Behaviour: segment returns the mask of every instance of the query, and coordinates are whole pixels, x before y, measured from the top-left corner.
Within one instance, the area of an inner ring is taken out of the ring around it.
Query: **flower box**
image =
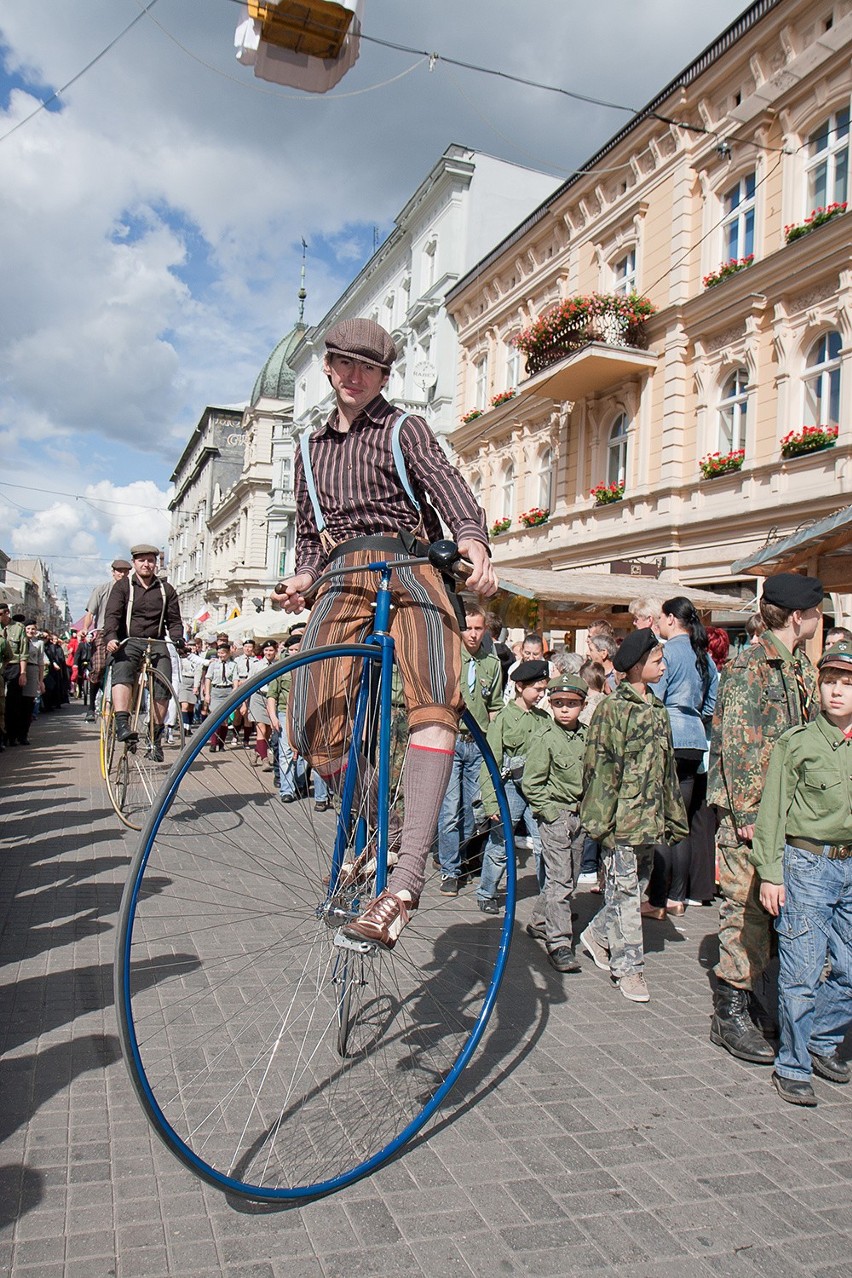
[[[833,447],[837,442],[839,427],[835,425],[815,425],[803,427],[799,432],[791,432],[781,439],[781,456],[786,459],[814,452]]]
[[[511,518],[507,517],[504,517],[496,520],[490,529],[490,535],[495,536],[502,534],[510,528],[511,524]]]
[[[515,387],[496,394],[490,399],[490,406],[495,408],[513,399],[517,393]]]
[[[648,299],[635,294],[591,294],[566,299],[548,310],[529,327],[514,337],[514,345],[527,356],[526,367],[528,374],[532,375],[568,356],[591,342],[599,342],[612,346],[644,349],[647,345],[645,330],[646,321],[654,312],[654,307]]]
[[[549,518],[550,510],[536,507],[520,515],[520,521],[525,527],[530,528],[545,524]]]
[[[737,472],[741,470],[744,460],[744,449],[730,451],[726,454],[714,453],[706,455],[700,462],[699,466],[703,477],[707,479],[728,473]]]
[[[597,506],[602,506],[614,503],[620,501],[624,495],[625,487],[623,483],[619,484],[614,483],[608,484],[600,483],[591,489],[590,495]]]
[[[801,223],[787,225],[784,229],[785,239],[787,244],[791,243],[809,233],[818,227],[845,213],[847,209],[847,201],[842,203],[836,202],[826,206],[821,206],[811,212],[810,216]]]
[[[475,420],[483,415],[483,410],[477,409],[473,409],[462,415],[461,420],[462,424],[467,424]]]
[[[750,254],[740,259],[732,258],[715,270],[703,277],[703,284],[705,288],[713,287],[733,275],[746,269],[754,262],[754,255]]]

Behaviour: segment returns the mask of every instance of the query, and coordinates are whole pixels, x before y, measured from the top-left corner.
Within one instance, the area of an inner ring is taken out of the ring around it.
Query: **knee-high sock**
[[[406,888],[417,901],[425,883],[425,864],[437,827],[438,818],[449,778],[455,750],[442,750],[410,743],[407,751],[403,781],[405,810],[398,861],[388,882],[389,891],[396,892]]]

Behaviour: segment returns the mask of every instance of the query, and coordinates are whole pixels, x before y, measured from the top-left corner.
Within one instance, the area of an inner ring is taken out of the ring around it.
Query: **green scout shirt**
[[[783,884],[783,856],[785,842],[796,843],[796,836],[831,845],[852,845],[852,739],[847,738],[822,712],[814,722],[791,729],[781,737],[772,750],[758,815],[750,858],[762,880],[776,884]]]
[[[26,664],[28,658],[29,648],[29,642],[24,624],[19,622],[10,622],[5,628],[5,635],[7,647],[5,660],[8,665],[14,662]]]
[[[266,696],[274,700],[276,705],[279,719],[285,717],[292,680],[292,671],[286,671],[270,681],[267,687]]]
[[[488,743],[497,762],[501,769],[512,763],[516,766],[523,764],[532,741],[552,722],[545,712],[535,707],[528,711],[520,710],[514,701],[503,707],[489,725],[486,735]],[[495,790],[486,766],[483,764],[480,775],[483,809],[489,817],[497,814],[499,810]]]
[[[483,731],[487,730],[492,714],[496,714],[503,706],[502,683],[502,673],[499,659],[492,653],[485,652],[481,649],[475,654],[471,655],[467,648],[462,645],[462,656],[461,688],[465,704],[478,725]]]
[[[610,847],[616,842],[635,846],[657,842],[673,843],[688,835],[688,823],[676,775],[669,717],[663,703],[651,693],[645,700],[625,681],[598,705],[587,730],[584,766],[586,788],[580,811],[581,823],[592,838]]]
[[[805,653],[799,650],[792,656],[772,632],[767,631],[753,644],[741,651],[721,674],[711,737],[707,802],[732,812],[738,828],[755,822],[772,748],[781,735],[790,728],[806,722],[816,714],[816,671]]]
[[[524,767],[523,790],[537,819],[551,824],[565,808],[575,813],[579,810],[583,792],[583,764],[587,731],[584,725],[569,729],[551,721],[540,735],[532,740]]]

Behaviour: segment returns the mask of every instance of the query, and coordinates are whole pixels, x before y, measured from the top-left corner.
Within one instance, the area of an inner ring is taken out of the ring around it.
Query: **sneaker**
[[[319,812],[324,812],[328,810],[330,806],[330,802],[327,800],[317,800],[314,804],[314,811]]]
[[[496,897],[491,897],[483,898],[477,897],[478,906],[480,911],[487,914],[496,915],[500,913],[500,907]]]
[[[597,941],[588,928],[579,936],[580,944],[599,969],[609,972],[609,949]]]
[[[563,973],[578,973],[582,971],[582,966],[575,956],[574,950],[568,946],[560,946],[548,952],[548,960],[551,966],[556,970]]]
[[[85,722],[92,723],[96,722],[94,713],[87,713],[85,717]]]
[[[577,881],[577,886],[585,886],[597,884],[598,880],[597,872],[587,872],[579,874]]]
[[[645,1003],[650,1001],[650,995],[644,975],[640,973],[630,973],[618,978],[618,987],[622,995],[630,1001],[638,1003]]]
[[[457,896],[459,889],[459,881],[458,877],[452,876],[442,876],[439,890],[442,895],[449,896]]]
[[[344,936],[352,940],[370,942],[388,950],[393,949],[401,932],[410,920],[411,915],[420,902],[406,902],[386,890],[371,903],[360,917],[345,925],[341,930]]]

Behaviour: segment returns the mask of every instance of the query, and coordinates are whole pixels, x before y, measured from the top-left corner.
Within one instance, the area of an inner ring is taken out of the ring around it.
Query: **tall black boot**
[[[732,986],[719,979],[710,1033],[711,1042],[722,1047],[735,1057],[756,1064],[770,1065],[774,1063],[775,1052],[752,1020],[749,1009],[749,992]]]
[[[123,742],[135,740],[139,735],[130,728],[130,716],[129,712],[125,712],[115,711],[116,738],[119,742]]]

